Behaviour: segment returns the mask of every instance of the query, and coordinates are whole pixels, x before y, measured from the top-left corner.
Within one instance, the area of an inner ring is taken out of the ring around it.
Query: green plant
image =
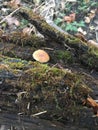
[[[76,0],[78,1],[74,3],[70,2],[65,3],[65,7],[63,11],[60,11],[58,15],[54,20],[55,24],[59,26],[65,31],[67,31],[71,33],[75,33],[77,32],[79,27],[83,27],[81,28],[85,27],[85,22],[83,21],[85,14],[86,16],[88,12],[89,14],[89,12],[93,7],[96,8],[98,7],[98,2],[95,0]],[[69,15],[73,12],[79,17],[76,17],[75,21],[69,22],[69,23],[64,21],[64,16],[71,16]]]
[[[27,25],[28,25],[29,22],[27,20],[23,19],[22,19],[20,23],[21,23],[21,28]]]
[[[82,21],[76,22],[78,21],[75,21],[71,23],[62,22],[62,19],[61,18],[57,18],[55,21],[56,25],[60,26],[63,30],[73,32],[77,32],[79,27],[85,27],[85,22],[81,20]]]
[[[74,21],[74,22],[66,24],[65,31],[72,31],[77,32],[79,27],[85,27],[85,23],[82,21],[78,22]]]

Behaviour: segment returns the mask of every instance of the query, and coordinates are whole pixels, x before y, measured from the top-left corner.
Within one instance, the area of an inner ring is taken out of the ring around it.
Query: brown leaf
[[[4,33],[2,29],[0,29],[0,35],[1,37],[3,33]]]
[[[69,16],[65,16],[64,19],[64,21],[68,22],[66,23],[70,23],[74,21],[75,21],[76,14],[74,13],[70,14]]]
[[[9,16],[6,18],[6,20],[9,26],[12,26],[10,25],[15,24],[17,26],[21,25],[20,24],[20,23],[17,19],[17,18]]]
[[[64,21],[68,22],[66,23],[71,23],[72,22],[71,17],[67,16],[65,16],[64,19]]]
[[[33,30],[33,29],[29,27],[25,27],[22,31],[23,35],[30,35]]]
[[[91,19],[89,17],[85,17],[85,23],[90,23]]]
[[[5,5],[9,6],[14,9],[18,9],[16,8],[20,7],[21,3],[21,0],[12,0],[8,2],[5,1],[4,4]]]
[[[83,101],[83,105],[89,106],[93,108],[93,112],[95,116],[98,116],[98,104],[93,98],[89,97]]]
[[[74,13],[72,13],[68,16],[70,16],[72,22],[75,21],[76,14]]]
[[[98,43],[93,40],[88,40],[88,42],[87,43],[94,46],[98,47]]]
[[[78,32],[74,35],[77,37],[82,40],[82,41],[87,42],[86,38],[84,36],[81,32]]]
[[[87,104],[89,104],[93,109],[94,114],[96,114],[97,116],[98,112],[98,103],[97,103],[90,97],[88,97],[87,100]]]
[[[91,10],[89,14],[88,15],[90,19],[93,19],[95,17],[96,9],[95,10]]]

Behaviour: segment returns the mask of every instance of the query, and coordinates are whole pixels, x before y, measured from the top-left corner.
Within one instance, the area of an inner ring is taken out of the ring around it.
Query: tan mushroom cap
[[[32,55],[35,60],[40,62],[43,63],[48,62],[50,58],[48,54],[46,54],[48,53],[43,50],[39,49],[40,50],[36,50]]]

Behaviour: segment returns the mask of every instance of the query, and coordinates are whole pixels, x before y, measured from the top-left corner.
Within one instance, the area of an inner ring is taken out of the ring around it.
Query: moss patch
[[[1,62],[2,63],[9,66],[8,67],[8,68],[13,69],[23,69],[27,66],[29,65],[29,61],[28,63],[27,61],[16,58],[10,58],[6,56],[3,58],[2,57],[0,58]]]
[[[82,103],[82,101],[91,91],[88,86],[84,83],[82,79],[83,77],[77,74],[72,73],[72,72],[67,69],[61,69],[54,67],[50,67],[46,64],[41,64],[37,62],[35,62],[34,64],[33,62],[33,67],[27,70],[25,70],[23,78],[21,77],[20,81],[19,79],[18,82],[18,86],[19,86],[25,91],[30,94],[31,102],[31,113],[33,114],[42,111],[47,111],[47,113],[45,113],[46,117],[48,117],[51,119],[57,119],[55,120],[61,119],[59,120],[66,118],[70,116],[79,114],[80,110],[80,105],[78,104]]]
[[[61,60],[65,62],[66,63],[72,63],[73,62],[73,58],[71,52],[70,52],[66,50],[60,50],[55,52],[55,58],[56,56],[57,60]]]
[[[15,90],[18,86],[18,91],[20,91],[21,89],[20,97],[18,93],[17,100],[22,103],[17,104],[19,107],[19,112],[24,112],[24,114],[28,114],[28,111],[30,115],[43,111],[47,111],[47,113],[41,115],[42,118],[45,118],[58,120],[62,121],[63,119],[66,120],[71,118],[75,119],[75,118],[80,112],[83,107],[81,106],[82,102],[87,96],[91,91],[91,90],[86,84],[83,75],[76,73],[71,72],[71,70],[61,68],[56,68],[55,66],[51,66],[51,67],[47,64],[42,64],[38,62],[33,62],[29,61],[29,62],[20,59],[14,58],[5,57],[1,56],[0,60],[3,65],[1,66],[1,70],[6,70],[6,72],[10,72],[16,76],[15,80],[8,78],[6,78],[5,83],[6,84],[10,86],[14,86]],[[30,109],[27,109],[28,104],[30,104]],[[8,73],[3,73],[6,74]]]

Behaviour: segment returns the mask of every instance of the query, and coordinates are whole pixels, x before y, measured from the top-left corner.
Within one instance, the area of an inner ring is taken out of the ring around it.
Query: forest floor
[[[32,54],[35,50],[39,49],[46,50],[48,54],[49,54],[51,58],[49,62],[47,63],[51,68],[56,67],[62,70],[63,69],[67,69],[74,73],[77,73],[84,76],[85,78],[83,79],[86,84],[93,90],[90,96],[94,99],[98,101],[98,70],[91,68],[88,67],[81,63],[77,62],[70,62],[70,59],[65,60],[63,54],[59,53],[58,57],[55,57],[56,53],[60,50],[60,51],[65,49],[64,47],[59,44],[56,44],[56,42],[51,40],[52,39],[45,39],[45,43],[43,44],[42,45],[43,41],[41,41],[42,43],[41,44],[37,46],[35,42],[33,50],[29,45],[27,45],[26,46],[17,44],[14,46],[12,41],[11,44],[7,43],[9,40],[8,34],[11,35],[11,33],[16,32],[22,33],[24,34],[22,35],[31,33],[32,34],[36,34],[40,36],[42,40],[43,38],[42,34],[36,33],[36,29],[32,27],[31,23],[21,17],[20,16],[17,11],[19,10],[21,4],[28,7],[33,5],[34,7],[34,4],[31,5],[32,2],[25,1],[20,2],[19,0],[13,0],[12,2],[8,0],[7,2],[0,1],[0,37],[4,36],[3,37],[4,39],[0,41],[0,48],[1,55],[8,56],[12,58],[20,58],[21,60],[25,60],[28,62],[30,61],[35,62],[35,59],[33,59]],[[31,128],[31,124],[33,124],[33,130],[52,130],[50,129],[57,130],[68,130],[66,129],[75,130],[77,129],[82,130],[97,130],[98,126],[98,117],[93,118],[93,108],[84,106],[84,110],[85,112],[83,116],[84,117],[80,117],[80,128],[79,126],[79,122],[77,126],[71,125],[67,120],[67,126],[65,126],[66,122],[62,121],[64,124],[54,121],[51,122],[38,119],[38,118],[34,120],[32,119],[26,119],[28,118],[23,116],[25,115],[21,113],[23,112],[18,110],[22,109],[17,107],[16,107],[15,103],[16,97],[16,92],[21,90],[20,88],[16,88],[12,89],[12,86],[8,86],[6,89],[6,85],[2,85],[2,78],[0,78],[0,113],[1,115],[0,120],[1,130],[4,129],[14,129],[18,130],[18,125],[19,125],[21,126],[19,128],[24,129],[29,129]],[[98,6],[96,7],[98,4],[97,0],[94,1],[90,3],[93,5],[82,5],[82,9],[81,7],[80,11],[78,6],[80,6],[75,3],[71,3],[72,4],[71,8],[70,6],[71,12],[68,10],[65,16],[56,16],[54,20],[57,25],[61,27],[64,31],[66,31],[71,34],[87,41],[92,40],[89,42],[93,42],[93,44],[98,44],[98,35],[97,31],[98,27]],[[72,15],[74,10],[79,12],[76,13],[73,22],[76,21],[74,24],[66,20],[62,22],[58,23],[58,18],[61,18],[63,21],[66,15],[67,16]],[[8,105],[9,109],[6,109],[6,105],[3,104],[5,100],[12,101],[13,106]],[[12,110],[14,110],[14,114],[20,114],[22,119],[19,119],[19,117],[15,117]],[[64,29],[64,27],[67,22],[69,22],[68,24],[67,25],[67,29]],[[23,71],[18,66],[16,69],[18,68],[21,73],[23,73]],[[69,9],[70,3],[65,8]],[[71,25],[72,31],[70,28],[69,23],[72,24]],[[2,62],[0,58],[0,65],[2,65]],[[86,123],[87,125],[88,123],[88,127],[84,127]],[[61,13],[62,14],[64,13],[64,9]],[[88,21],[84,22],[86,18]],[[23,70],[27,69],[25,66]],[[49,117],[45,117],[46,120]],[[82,121],[86,119],[86,122]],[[80,25],[81,21],[83,21],[82,24],[81,23]],[[74,30],[74,26],[76,27]],[[12,115],[8,115],[11,113]],[[15,121],[16,123],[17,125],[15,125]],[[81,28],[80,30],[78,29]],[[78,30],[80,31],[75,31]],[[1,72],[0,75],[1,77]],[[88,118],[87,116],[88,113]],[[21,120],[20,122],[18,121]]]

